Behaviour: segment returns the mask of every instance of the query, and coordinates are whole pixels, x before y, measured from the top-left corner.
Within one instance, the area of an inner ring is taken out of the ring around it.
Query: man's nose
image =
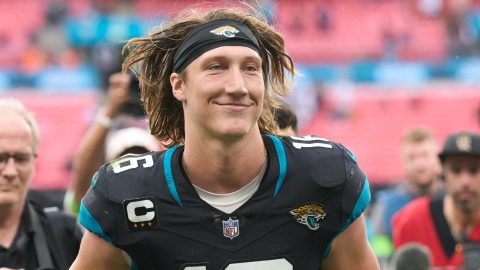
[[[6,161],[5,165],[4,166],[1,171],[2,174],[8,176],[16,176],[18,173],[17,167],[16,166],[15,161],[13,157],[9,157]]]
[[[227,76],[227,80],[225,90],[227,93],[238,94],[242,95],[247,93],[247,90],[245,84],[244,78],[242,72],[239,68],[232,68],[227,72],[229,72],[229,76]]]

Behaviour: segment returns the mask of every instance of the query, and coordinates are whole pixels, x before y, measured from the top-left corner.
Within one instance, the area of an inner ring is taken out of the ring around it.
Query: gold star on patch
[[[147,225],[152,226],[152,223],[150,222],[147,223],[149,224]]]
[[[137,228],[138,227],[137,224],[134,224],[134,227]]]
[[[141,227],[144,227],[146,225],[143,223],[141,223]]]

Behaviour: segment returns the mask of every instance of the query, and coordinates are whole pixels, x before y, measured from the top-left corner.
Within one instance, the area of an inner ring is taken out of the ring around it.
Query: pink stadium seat
[[[352,0],[340,1],[301,1],[279,0],[277,11],[277,27],[284,34],[288,51],[298,61],[306,62],[323,61],[348,61],[367,58],[381,58],[384,50],[384,33],[388,30],[396,36],[407,38],[404,42],[398,45],[398,56],[402,59],[435,60],[443,59],[446,55],[447,41],[446,29],[441,19],[424,18],[413,12],[408,1],[380,1],[376,3],[370,3],[366,1]],[[315,23],[318,7],[323,7],[330,12],[332,28],[327,33],[316,28]],[[297,16],[300,16],[304,30],[300,31],[291,28]]]
[[[193,0],[171,1],[145,0],[135,0],[134,3],[134,8],[137,13],[145,15],[159,15],[163,14],[168,16],[175,15],[179,11],[185,8],[192,7],[204,7],[206,8],[214,6],[224,6],[225,2],[220,0],[202,1]],[[228,3],[229,6],[236,3],[233,1]]]
[[[431,128],[442,142],[452,132],[463,130],[471,130],[478,131],[480,124],[476,117],[477,111],[480,106],[480,94],[477,89],[457,86],[455,92],[447,86],[431,86],[425,89],[411,92],[406,89],[382,90],[365,87],[357,91],[351,109],[351,113],[347,120],[333,119],[328,112],[320,111],[310,125],[301,134],[314,134],[337,141],[341,142],[355,152],[361,165],[373,183],[383,184],[388,182],[402,179],[403,173],[400,162],[400,138],[407,128],[417,126],[426,126]],[[327,100],[332,98],[327,95]]]
[[[0,35],[4,36],[7,40],[5,47],[0,48],[0,67],[9,67],[13,66],[17,63],[20,56],[27,47],[30,41],[31,34],[43,27],[44,21],[45,1],[31,0],[24,0],[20,1],[0,1],[0,16],[1,20],[0,27]]]

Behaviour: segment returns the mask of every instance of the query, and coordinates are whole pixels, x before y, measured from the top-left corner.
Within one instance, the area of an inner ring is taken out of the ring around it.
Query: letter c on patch
[[[129,220],[134,223],[143,222],[149,221],[154,219],[155,215],[154,206],[153,202],[151,200],[145,199],[145,200],[129,202],[126,207],[127,215]],[[139,208],[144,208],[146,213],[143,215],[137,215],[135,210]]]

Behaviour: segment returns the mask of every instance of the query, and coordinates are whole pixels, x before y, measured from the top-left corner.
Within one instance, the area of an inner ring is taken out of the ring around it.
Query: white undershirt
[[[240,207],[253,196],[253,195],[258,189],[265,172],[266,168],[266,159],[259,174],[249,183],[245,186],[238,190],[231,193],[225,194],[218,194],[206,191],[194,185],[193,185],[198,194],[201,199],[213,207],[224,212],[229,214],[233,212]]]

